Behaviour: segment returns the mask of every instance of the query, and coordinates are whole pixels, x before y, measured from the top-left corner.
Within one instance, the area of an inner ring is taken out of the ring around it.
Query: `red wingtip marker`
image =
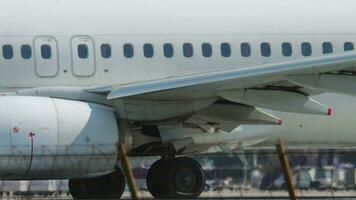
[[[328,116],[332,115],[332,108],[328,108],[327,113]]]
[[[278,120],[277,124],[280,125],[282,125],[283,121],[282,119],[278,119]]]

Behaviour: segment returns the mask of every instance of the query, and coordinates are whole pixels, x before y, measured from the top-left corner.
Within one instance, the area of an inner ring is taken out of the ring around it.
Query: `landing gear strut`
[[[117,170],[109,174],[100,177],[84,179],[73,179],[69,180],[69,190],[71,194],[74,199],[119,199],[122,195],[124,191],[125,187],[125,179],[123,174],[121,170],[117,168]]]
[[[190,158],[184,157],[180,157],[167,160],[161,159],[157,161],[153,164],[149,170],[146,178],[147,186],[150,193],[156,198],[195,198],[199,196],[203,190],[205,185],[205,174],[202,168],[198,162]]]

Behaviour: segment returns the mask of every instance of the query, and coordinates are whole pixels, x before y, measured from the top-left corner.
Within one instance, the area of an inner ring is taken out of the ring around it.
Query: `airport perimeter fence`
[[[202,166],[206,174],[206,183],[202,197],[216,198],[267,197],[288,197],[287,189],[276,150],[272,148],[258,148],[245,150],[243,154],[241,151],[226,153],[208,153],[190,156],[198,161]],[[297,149],[288,149],[287,153],[290,163],[292,173],[292,177],[298,196],[303,197],[356,197],[356,148],[323,149],[299,148]],[[70,197],[67,184],[68,180],[52,180],[48,181],[0,181],[0,195],[5,199],[9,197],[24,196],[34,197],[38,198],[43,197],[54,197],[63,198]],[[151,164],[159,158],[155,157],[145,158],[139,157],[134,157],[130,159],[137,186],[142,196],[149,198],[151,197],[147,190],[145,178]],[[124,198],[129,198],[130,194],[127,189],[124,194]]]

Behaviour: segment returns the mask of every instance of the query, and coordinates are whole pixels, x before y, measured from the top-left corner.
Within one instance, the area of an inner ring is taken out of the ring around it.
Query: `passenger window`
[[[123,48],[124,50],[124,56],[127,58],[132,58],[134,56],[134,52],[133,45],[131,44],[124,44]]]
[[[186,57],[192,57],[193,55],[193,47],[191,43],[184,43],[183,46],[183,55]]]
[[[154,54],[154,49],[152,44],[151,44],[148,43],[144,44],[143,48],[144,52],[144,56],[147,58],[152,58]]]
[[[13,49],[11,45],[3,45],[2,49],[3,53],[3,57],[6,59],[12,59],[13,57]]]
[[[111,46],[108,44],[102,44],[101,47],[101,56],[104,58],[110,58],[111,56]]]
[[[290,43],[286,42],[284,43],[282,43],[282,52],[283,56],[284,56],[288,57],[292,55],[292,45]]]
[[[202,55],[205,57],[211,57],[212,55],[212,47],[210,43],[203,43],[202,46]]]
[[[78,54],[79,58],[84,59],[88,58],[88,46],[85,44],[79,44],[77,48],[78,52]]]
[[[347,51],[354,50],[354,44],[351,42],[345,42],[344,45],[344,51]]]
[[[224,57],[230,57],[231,55],[231,48],[229,43],[221,43],[220,47],[221,49],[221,55]]]
[[[165,43],[163,46],[164,54],[165,57],[169,58],[173,57],[174,53],[173,45],[169,43]]]
[[[32,55],[32,53],[31,46],[29,45],[22,45],[21,48],[21,54],[22,58],[26,59],[30,59]]]
[[[249,57],[251,55],[251,51],[250,44],[248,43],[241,43],[241,55],[244,57]]]
[[[302,48],[302,55],[305,56],[311,56],[312,52],[312,48],[310,43],[306,42],[303,42],[301,46]]]
[[[263,42],[263,44],[262,42],[260,46],[261,48],[261,54],[263,57],[267,57],[271,56],[271,48],[269,43]]]
[[[322,46],[323,48],[323,54],[328,54],[333,52],[333,48],[331,43],[329,42],[324,42]]]
[[[41,45],[41,57],[44,59],[50,59],[52,55],[52,53],[51,46],[47,44],[43,45]]]

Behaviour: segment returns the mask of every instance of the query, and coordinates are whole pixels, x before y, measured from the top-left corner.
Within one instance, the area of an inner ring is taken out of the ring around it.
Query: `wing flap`
[[[282,111],[287,112],[301,113],[310,114],[331,115],[331,108],[317,101],[310,97],[303,94],[294,92],[278,90],[268,90],[249,89],[241,90],[222,91],[218,94],[223,98],[232,102],[265,108],[269,109]]]
[[[263,111],[255,107],[239,104],[228,104],[214,103],[208,107],[199,111],[195,114],[188,118],[185,122],[189,124],[203,125],[207,124],[212,125],[221,129],[225,131],[231,131],[241,124],[269,125],[281,125],[283,120],[269,113]]]

